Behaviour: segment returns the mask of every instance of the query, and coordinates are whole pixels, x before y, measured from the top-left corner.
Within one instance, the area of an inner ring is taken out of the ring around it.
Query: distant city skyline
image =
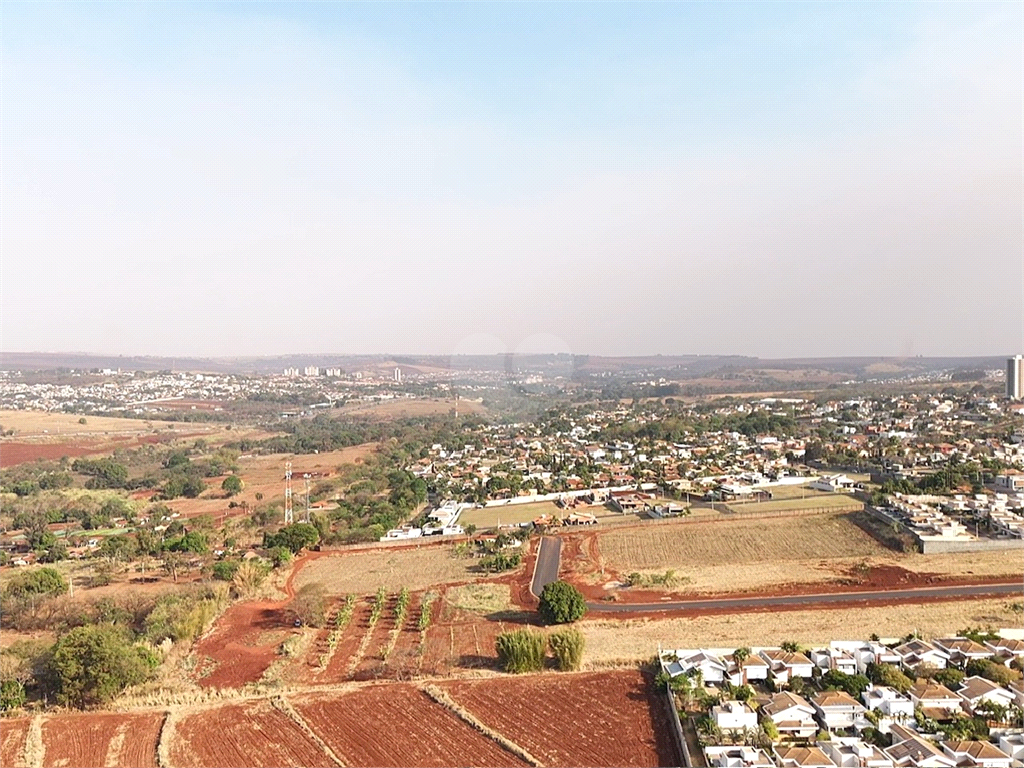
[[[732,354],[769,358],[843,356],[1011,356],[1024,350],[1022,96],[1024,20],[1020,3],[61,3],[5,2],[0,30],[0,174],[0,344],[3,350],[202,357],[395,351],[423,354],[562,352],[599,355]]]

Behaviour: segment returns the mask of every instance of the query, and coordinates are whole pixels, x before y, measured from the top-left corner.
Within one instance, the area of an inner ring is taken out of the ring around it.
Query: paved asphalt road
[[[609,612],[643,612],[704,609],[711,610],[755,608],[778,606],[838,604],[856,603],[862,601],[912,601],[930,598],[947,598],[998,595],[1014,595],[1018,597],[1024,595],[1024,582],[1000,584],[930,587],[864,592],[847,592],[769,597],[694,600],[643,604],[588,603],[589,610]]]
[[[557,581],[560,562],[561,539],[554,537],[545,536],[541,538],[535,568],[534,576],[531,585],[531,592],[538,597],[546,584]]]

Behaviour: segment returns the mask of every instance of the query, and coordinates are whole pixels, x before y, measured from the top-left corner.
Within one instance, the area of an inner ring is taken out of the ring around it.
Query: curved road
[[[530,589],[534,596],[539,597],[544,587],[549,583],[557,581],[560,564],[561,541],[558,537],[543,536],[540,541],[534,574]]]

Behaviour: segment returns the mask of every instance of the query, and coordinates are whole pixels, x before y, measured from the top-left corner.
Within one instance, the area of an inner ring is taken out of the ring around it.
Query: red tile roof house
[[[770,701],[761,707],[761,712],[763,717],[769,718],[775,723],[780,735],[788,738],[807,739],[814,737],[819,727],[814,717],[815,709],[803,698],[790,692],[783,692],[773,695]]]
[[[892,758],[895,765],[901,768],[955,768],[957,761],[950,757],[928,740],[907,729],[897,726],[893,728],[893,745],[883,751]]]
[[[945,720],[960,715],[963,711],[962,698],[944,686],[929,680],[919,680],[909,689],[908,693],[916,708],[920,707],[926,716],[936,720]]]
[[[784,747],[780,746],[775,749],[779,768],[835,768],[835,762],[817,746],[800,746]]]
[[[1013,760],[1010,756],[1002,752],[998,747],[986,741],[952,741],[943,743],[943,751],[950,757],[956,761],[958,766],[976,768],[1010,768]]]
[[[1004,707],[1008,707],[1014,704],[1014,694],[1010,691],[989,680],[977,676],[973,676],[963,680],[957,693],[963,700],[965,709],[973,714],[976,707],[985,702],[995,703]]]
[[[772,678],[780,685],[788,683],[791,678],[796,677],[807,679],[812,677],[814,666],[813,662],[804,654],[784,651],[779,649],[764,649],[759,654],[769,665]]]
[[[893,649],[901,657],[903,667],[913,669],[923,663],[927,663],[943,669],[949,664],[949,653],[942,649],[924,640],[914,639]]]
[[[971,660],[989,658],[993,652],[987,647],[968,638],[958,637],[936,639],[932,641],[934,645],[948,653],[950,662],[959,666],[964,666]]]
[[[865,706],[844,691],[834,690],[826,690],[815,695],[811,700],[820,721],[827,730],[843,730],[853,728],[859,729],[870,725],[865,716],[866,710]]]

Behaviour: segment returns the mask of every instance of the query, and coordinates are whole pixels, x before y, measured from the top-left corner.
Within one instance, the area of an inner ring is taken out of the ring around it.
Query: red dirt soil
[[[225,766],[240,768],[263,766],[309,766],[319,768],[332,768],[336,765],[330,758],[292,719],[264,699],[206,710],[184,718],[177,723],[170,751],[172,764],[181,768]]]
[[[5,468],[41,459],[46,460],[58,460],[63,457],[73,458],[90,455],[111,453],[118,448],[131,448],[146,444],[166,443],[178,439],[187,438],[199,433],[181,434],[151,435],[129,438],[94,440],[75,442],[0,442],[0,467]]]
[[[0,765],[7,767],[24,765],[24,747],[30,722],[29,718],[3,719],[0,723]]]
[[[347,766],[408,766],[412,767],[457,766],[526,766],[522,760],[479,732],[410,684],[388,684],[368,687],[342,696],[315,696],[291,701],[304,719]]]
[[[197,644],[195,652],[202,668],[207,658],[212,659],[215,665],[212,672],[198,679],[198,684],[205,688],[234,688],[258,681],[276,658],[285,633],[292,634],[294,630],[282,603],[244,602],[230,607],[217,622],[214,631]]]
[[[64,717],[48,719],[43,723],[42,734],[44,749],[43,768],[59,768],[67,765],[76,768],[101,768],[107,764],[135,768],[157,768],[157,745],[164,718],[163,712],[142,714],[77,714]]]
[[[442,685],[452,697],[485,724],[521,746],[547,766],[589,766],[608,765],[627,766],[676,765],[678,760],[671,738],[666,705],[653,686],[638,670],[579,674],[549,673],[521,677],[447,683]]]

